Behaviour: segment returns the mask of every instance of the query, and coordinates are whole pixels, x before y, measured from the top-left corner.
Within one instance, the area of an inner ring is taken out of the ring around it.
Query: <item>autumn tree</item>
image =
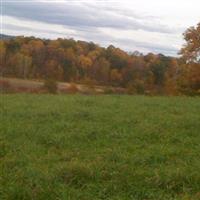
[[[90,72],[92,64],[92,62],[90,58],[86,56],[82,55],[78,58],[79,70],[80,68],[80,73],[84,79],[85,78],[87,77],[85,76],[88,76]]]
[[[119,86],[122,80],[122,75],[118,69],[115,69],[111,70],[111,75],[110,76],[112,77],[110,77],[112,85],[115,86]]]
[[[178,80],[180,73],[180,67],[179,67],[177,59],[173,58],[171,59],[170,59],[168,68],[165,74],[165,78],[164,91],[167,95],[174,95],[178,94],[178,85],[177,87]]]
[[[184,34],[184,37],[186,41],[186,43],[181,50],[180,54],[181,54],[183,59],[186,61],[182,69],[182,75],[180,79],[180,85],[181,91],[183,91],[187,94],[195,95],[196,94],[200,95],[200,22],[196,27],[192,27],[187,30]]]
[[[51,59],[47,61],[46,60],[45,67],[45,77],[43,78],[46,78],[54,80],[62,80],[63,74],[63,70],[62,68],[56,60]]]
[[[93,70],[93,74],[94,74],[93,78],[99,82],[99,83],[103,85],[107,85],[109,83],[110,77],[110,65],[109,61],[108,61],[104,58],[99,58],[94,64]]]
[[[175,58],[158,54],[151,53],[144,55],[137,51],[130,53],[124,51],[111,45],[107,49],[91,42],[79,41],[72,39],[62,39],[60,38],[55,40],[43,39],[32,37],[17,37],[7,40],[0,41],[0,53],[1,61],[0,66],[1,74],[5,76],[24,78],[44,79],[60,81],[95,84],[125,88],[131,93],[150,94],[176,94],[180,93],[189,94],[197,94],[200,88],[199,79],[200,70],[199,63],[200,56],[199,53],[199,28],[199,23],[197,26],[189,29],[185,32],[186,45],[181,49],[182,58]]]
[[[2,42],[4,41],[0,41],[0,75],[2,76],[4,73],[6,62],[5,58],[6,56],[6,48],[4,43]]]
[[[196,27],[192,27],[187,30],[186,31],[184,34],[184,38],[186,41],[186,43],[181,50],[180,54],[188,61],[186,62],[195,62],[200,63],[200,22]]]
[[[62,63],[63,68],[63,72],[64,80],[69,82],[72,81],[76,81],[78,78],[78,70],[76,66],[77,58],[77,57],[73,48],[72,47],[65,49],[65,54],[64,59]]]
[[[24,79],[28,78],[31,70],[32,62],[32,58],[29,56],[23,54],[19,52],[20,53],[15,54],[14,59],[13,68],[15,68],[16,73],[20,78],[24,78]]]

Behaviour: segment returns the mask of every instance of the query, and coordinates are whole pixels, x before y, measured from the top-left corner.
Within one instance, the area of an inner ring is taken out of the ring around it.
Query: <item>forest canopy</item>
[[[171,57],[160,54],[155,54],[151,53],[144,55],[138,52],[128,53],[111,45],[106,48],[101,47],[93,42],[77,41],[73,39],[63,39],[59,38],[55,40],[42,39],[33,37],[15,37],[0,41],[0,52],[1,60],[0,67],[1,75],[5,77],[14,77],[26,79],[51,79],[58,81],[70,82],[126,88],[130,93],[147,94],[160,94],[175,95],[179,94],[196,95],[200,94],[200,23],[195,27],[189,28],[184,34],[186,43],[180,51],[181,57]]]

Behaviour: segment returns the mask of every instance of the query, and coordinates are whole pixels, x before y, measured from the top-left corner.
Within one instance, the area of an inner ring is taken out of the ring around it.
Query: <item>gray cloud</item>
[[[105,47],[110,46],[108,45],[113,44],[117,47],[122,47],[128,51],[133,51],[143,48],[146,51],[144,53],[152,52],[157,53],[161,53],[169,55],[176,55],[178,49],[169,46],[156,44],[152,42],[152,43],[139,42],[139,41],[127,39],[113,39],[111,36],[103,35],[97,31],[90,32],[90,34],[86,31],[84,29],[79,31],[79,33],[74,33],[69,37],[67,37],[67,33],[63,33],[58,30],[58,31],[47,30],[47,31],[36,28],[33,28],[14,25],[6,25],[5,29],[13,31],[19,29],[23,32],[30,32],[37,36],[41,35],[41,30],[43,34],[50,34],[55,36],[58,37],[70,38],[71,37],[77,38],[78,39],[83,38],[88,41],[94,41],[99,44],[103,45]]]
[[[33,27],[33,28],[21,26],[19,25],[7,24],[3,26],[3,30],[12,31],[20,30],[20,32],[31,32],[35,34],[35,33],[39,33],[36,35],[40,35],[42,33],[40,32],[45,33],[52,34],[58,37],[59,36],[66,37],[66,33],[64,33],[58,30],[56,32],[56,30],[54,31],[50,30],[46,30]],[[74,36],[78,36],[78,34],[74,34]]]
[[[81,3],[75,3],[72,1],[66,1],[66,3],[44,2],[34,1],[26,2],[28,1],[11,2],[8,1],[3,3],[4,10],[3,14],[20,18],[43,22],[47,23],[51,23],[58,24],[70,27],[89,27],[87,28],[96,27],[105,27],[121,29],[141,30],[153,32],[166,33],[174,33],[181,30],[173,29],[164,25],[159,24],[155,18],[151,16],[141,15],[135,13],[131,10],[124,10],[117,6],[109,6],[109,3],[107,6],[100,4],[96,5],[83,2]]]
[[[73,37],[76,39],[80,38],[89,41],[93,41],[104,46],[111,44],[124,48],[127,50],[131,51],[143,49],[143,50],[158,53],[165,53],[169,55],[176,55],[177,49],[164,45],[160,45],[153,43],[148,43],[127,39],[117,39],[102,32],[100,28],[110,28],[118,31],[123,30],[142,30],[146,32],[152,32],[162,34],[175,34],[178,32],[182,32],[182,30],[174,29],[159,23],[159,18],[153,16],[149,16],[145,14],[138,14],[131,9],[124,9],[119,6],[113,5],[107,2],[98,4],[90,3],[87,2],[67,1],[65,3],[45,2],[34,0],[27,2],[27,0],[13,1],[3,1],[3,15],[10,16],[17,18],[23,20],[42,22],[50,24],[57,24],[75,31],[75,33],[69,35],[58,30],[42,30],[34,26],[33,28],[17,25],[5,24],[5,29],[10,30],[18,30],[26,32],[27,31],[35,33],[46,33],[66,37]]]
[[[118,42],[120,43],[127,46],[128,48],[128,46],[135,45],[136,49],[141,49],[139,48],[146,49],[146,53],[148,52],[161,53],[173,56],[177,54],[178,49],[173,47],[169,45],[155,44],[157,43],[152,42],[150,43],[140,42],[133,40],[127,39],[123,39]]]
[[[158,41],[147,42],[143,42],[132,39],[125,39],[121,38],[119,39],[115,39],[112,37],[107,35],[103,35],[97,32],[93,32],[89,34],[86,34],[84,31],[79,34],[79,35],[89,41],[97,41],[97,42],[102,44],[105,46],[107,46],[111,44],[115,45],[116,47],[120,47],[127,50],[128,51],[134,51],[142,49],[144,51],[145,51],[144,53],[152,52],[157,53],[161,53],[173,56],[177,54],[178,50],[178,49],[174,47],[169,44],[167,45],[159,44],[155,43]]]

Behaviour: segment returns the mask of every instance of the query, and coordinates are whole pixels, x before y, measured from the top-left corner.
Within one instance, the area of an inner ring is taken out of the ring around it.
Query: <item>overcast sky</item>
[[[45,38],[55,38],[59,37],[66,38],[72,38],[80,40],[92,41],[106,47],[111,44],[115,46],[131,52],[137,50],[144,53],[150,52],[161,53],[168,55],[176,55],[182,44],[184,43],[182,34],[188,27],[196,25],[200,20],[200,0],[116,0],[41,0],[1,0],[1,32],[5,34],[16,35],[35,36]]]

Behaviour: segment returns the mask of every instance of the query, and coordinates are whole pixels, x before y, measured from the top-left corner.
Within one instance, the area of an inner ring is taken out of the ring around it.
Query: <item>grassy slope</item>
[[[16,89],[17,88],[37,89],[40,89],[44,84],[44,80],[31,80],[27,79],[11,78],[0,77],[0,81],[4,81],[8,82],[11,87]],[[66,89],[70,87],[71,83],[63,82],[58,82],[58,91],[61,91]],[[76,86],[79,92],[84,92],[92,89],[90,88],[92,87],[90,87],[86,85],[80,84],[76,84],[74,83]],[[99,86],[94,85],[92,88],[95,91],[98,93],[103,93],[106,88],[107,87]],[[1,87],[0,90],[1,92]]]
[[[0,199],[13,200],[31,200],[55,200],[59,199],[72,200],[98,200],[102,199],[119,200],[138,200],[150,199],[154,200],[185,199],[200,199],[200,102],[200,98],[178,97],[169,98],[165,97],[113,96],[88,96],[14,95],[2,95],[0,99],[0,111],[1,115],[0,132],[0,169],[1,173],[0,186]]]

